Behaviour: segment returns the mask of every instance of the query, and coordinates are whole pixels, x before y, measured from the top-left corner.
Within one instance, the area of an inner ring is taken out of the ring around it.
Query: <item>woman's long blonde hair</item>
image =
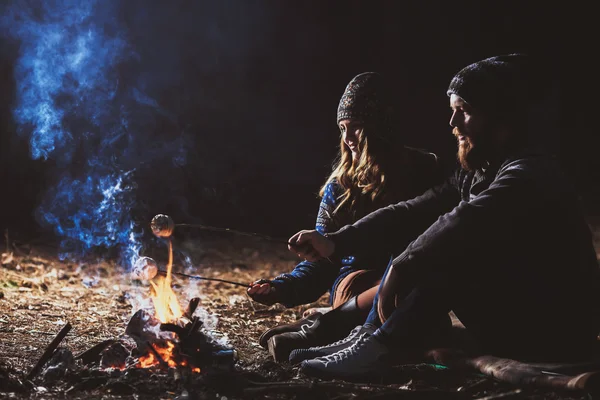
[[[349,148],[345,145],[342,134],[340,142],[340,152],[333,165],[333,171],[325,183],[321,188],[319,194],[323,198],[326,186],[334,180],[342,189],[342,193],[337,197],[338,203],[333,214],[345,208],[355,217],[359,217],[385,199],[390,185],[389,170],[393,162],[394,152],[393,146],[378,135],[374,134],[376,127],[372,126],[364,126],[360,132],[358,146],[360,153],[359,159],[355,161]],[[396,149],[395,157],[403,157]]]

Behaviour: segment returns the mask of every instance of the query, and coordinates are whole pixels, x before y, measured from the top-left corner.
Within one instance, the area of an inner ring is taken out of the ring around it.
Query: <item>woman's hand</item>
[[[322,258],[328,258],[334,253],[335,245],[332,241],[315,230],[303,230],[292,236],[289,240],[288,249],[307,261],[316,261]]]
[[[272,305],[278,302],[278,298],[276,289],[269,280],[261,279],[256,281],[251,284],[247,291],[248,295],[255,301],[265,305]]]

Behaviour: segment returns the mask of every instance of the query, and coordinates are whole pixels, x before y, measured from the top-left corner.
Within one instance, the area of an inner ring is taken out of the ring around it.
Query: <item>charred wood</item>
[[[72,328],[70,323],[67,322],[47,347],[41,357],[36,364],[29,373],[26,378],[27,380],[31,380],[39,373],[41,369],[44,365],[52,356],[54,352],[62,341],[66,336]]]

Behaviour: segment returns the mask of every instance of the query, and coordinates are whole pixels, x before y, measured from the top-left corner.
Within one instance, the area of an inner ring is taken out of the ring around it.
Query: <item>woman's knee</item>
[[[352,272],[346,276],[337,284],[334,292],[333,293],[333,308],[337,307],[343,304],[353,297],[354,297],[366,291],[379,283],[381,279],[381,274],[371,270],[360,270]]]

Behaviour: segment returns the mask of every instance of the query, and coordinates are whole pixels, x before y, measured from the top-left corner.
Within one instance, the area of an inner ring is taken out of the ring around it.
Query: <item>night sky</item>
[[[72,137],[38,160],[32,158],[31,138],[36,124],[17,119],[15,112],[22,105],[23,73],[24,42],[35,49],[35,40],[49,37],[47,30],[33,36],[23,32],[51,17],[60,31],[62,2],[44,2],[52,5],[44,9],[36,1],[5,1],[0,8],[4,17],[0,42],[0,183],[0,226],[30,237],[58,231],[41,216],[40,209],[51,210],[64,221],[81,210],[75,200],[67,207],[57,188],[64,178],[84,180],[88,173],[109,175],[122,170],[133,171],[126,177],[133,188],[122,198],[127,204],[122,210],[137,224],[160,212],[172,215],[178,222],[195,222],[284,236],[313,226],[318,204],[317,191],[328,174],[340,140],[335,121],[337,104],[347,82],[359,72],[378,71],[386,77],[394,93],[401,123],[396,129],[407,145],[430,149],[452,167],[456,145],[448,125],[450,113],[445,92],[452,75],[463,67],[482,58],[513,52],[524,52],[546,58],[561,92],[553,111],[560,134],[557,151],[589,214],[600,214],[600,162],[597,154],[600,142],[597,121],[598,65],[594,61],[598,34],[589,8],[576,8],[572,2],[550,7],[547,2],[509,1],[331,1],[313,0],[293,1],[263,0],[98,2],[83,21],[85,28],[98,34],[80,71],[63,74],[50,103],[64,110],[60,124]],[[80,35],[77,19],[64,22],[68,35],[64,45]],[[93,194],[79,198],[84,208],[95,201]],[[55,73],[63,58],[58,58],[49,64],[49,73]],[[77,199],[82,187],[70,188]],[[51,48],[47,54],[55,58],[58,48]],[[24,14],[35,23],[24,26]],[[94,75],[91,68],[103,63]]]

